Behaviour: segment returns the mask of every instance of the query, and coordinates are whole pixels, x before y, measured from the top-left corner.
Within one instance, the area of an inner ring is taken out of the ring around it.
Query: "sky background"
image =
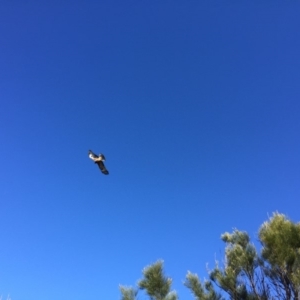
[[[195,272],[202,278],[207,277],[206,264],[213,268],[215,259],[223,260],[224,248],[219,235],[234,228],[248,231],[255,242],[259,226],[275,211],[282,212],[296,222],[300,221],[299,201],[300,191],[300,22],[298,1],[124,1],[118,0],[106,1],[13,1],[2,0],[0,4],[0,251],[0,293],[5,300],[8,293],[12,300],[119,299],[118,284],[134,285],[141,276],[143,268],[159,259],[164,259],[166,274],[173,278],[173,287],[182,299],[193,299],[182,283],[188,270]],[[104,176],[88,157],[88,149],[105,154],[109,176]]]

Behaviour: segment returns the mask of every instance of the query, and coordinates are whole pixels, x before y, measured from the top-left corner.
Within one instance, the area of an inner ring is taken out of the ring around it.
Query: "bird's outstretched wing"
[[[96,162],[95,162],[99,167],[102,173],[106,175],[110,174],[109,173],[104,164],[103,161],[98,161]]]
[[[88,154],[89,152],[89,157],[94,160],[95,159],[96,159],[99,157],[90,150],[89,151]]]

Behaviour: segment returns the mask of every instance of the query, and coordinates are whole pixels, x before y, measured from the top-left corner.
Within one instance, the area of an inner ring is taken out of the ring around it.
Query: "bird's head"
[[[105,156],[103,154],[99,154],[99,158],[100,157],[102,161],[105,161]]]

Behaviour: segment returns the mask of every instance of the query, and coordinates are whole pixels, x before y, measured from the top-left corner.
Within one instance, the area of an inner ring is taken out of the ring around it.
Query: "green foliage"
[[[224,233],[221,237],[226,244],[225,253],[225,263],[223,268],[220,268],[218,264],[210,273],[211,284],[214,284],[213,289],[217,287],[228,294],[230,299],[242,300],[267,299],[299,299],[300,283],[300,224],[294,224],[283,215],[274,213],[273,217],[262,225],[259,231],[259,238],[263,247],[260,255],[258,254],[253,244],[250,243],[249,235],[245,232],[234,230],[233,233]],[[197,300],[208,299],[204,291],[203,285],[199,282],[196,284],[187,286],[191,289]]]
[[[249,235],[245,232],[234,230],[232,234],[226,233],[221,236],[222,240],[226,243],[225,256],[226,261],[224,270],[221,270],[218,266],[210,272],[210,279],[217,284],[220,288],[228,293],[232,299],[254,299],[255,294],[259,298],[263,296],[264,291],[260,289],[254,284],[257,280],[255,271],[259,264],[256,249],[250,242]]]
[[[157,261],[157,262],[145,268],[143,271],[144,279],[140,280],[138,284],[140,289],[145,290],[150,297],[150,299],[157,300],[176,300],[177,296],[175,292],[171,293],[170,288],[171,290],[172,279],[165,276],[163,270],[163,261]]]
[[[259,231],[259,237],[263,245],[262,252],[262,257],[265,263],[264,266],[265,273],[270,279],[276,292],[286,299],[298,299],[300,291],[300,224],[294,224],[283,215],[281,214],[275,213],[269,222],[264,222]]]
[[[275,265],[283,269],[292,270],[294,265],[299,266],[300,234],[300,224],[294,224],[290,221],[283,215],[279,214],[275,214],[270,220],[270,222],[265,222],[261,227],[259,233],[259,237],[263,245],[262,255],[264,259],[270,262],[270,264]]]
[[[209,281],[205,281],[203,285],[201,283],[197,274],[193,274],[189,271],[187,275],[186,274],[186,279],[184,283],[185,286],[190,289],[196,300],[223,300],[222,296],[215,291],[213,286],[211,282]]]
[[[134,300],[136,299],[137,291],[138,290],[136,290],[132,287],[127,287],[120,285],[119,287],[121,294],[121,300]]]
[[[277,299],[284,300],[300,300],[300,224],[295,224],[281,214],[275,213],[272,217],[261,226],[259,230],[259,239],[262,245],[261,253],[258,252],[255,247],[250,241],[250,237],[246,232],[235,230],[231,233],[226,232],[221,237],[225,244],[225,258],[223,267],[220,267],[218,263],[209,273],[209,279],[202,283],[196,274],[188,272],[185,279],[184,284],[191,292],[196,300],[222,300],[226,299],[241,300],[273,300]],[[175,292],[171,292],[172,279],[164,275],[162,261],[159,261],[143,269],[143,277],[138,284],[138,288],[145,291],[151,300],[177,300],[178,298]],[[137,291],[132,288],[128,288],[120,287],[122,295],[122,300],[135,300]]]

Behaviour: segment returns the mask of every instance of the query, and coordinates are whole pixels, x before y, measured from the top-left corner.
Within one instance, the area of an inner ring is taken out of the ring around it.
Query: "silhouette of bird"
[[[103,174],[108,175],[109,173],[105,166],[103,162],[105,161],[105,156],[103,154],[99,154],[99,156],[95,154],[90,150],[89,149],[88,155],[89,153],[89,158],[93,160],[98,166]]]

